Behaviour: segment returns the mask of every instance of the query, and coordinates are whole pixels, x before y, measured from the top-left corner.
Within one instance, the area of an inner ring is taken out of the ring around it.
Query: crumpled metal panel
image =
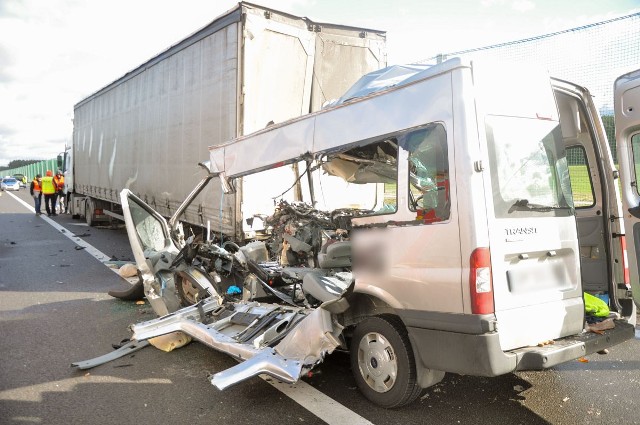
[[[326,355],[334,351],[340,344],[339,338],[343,327],[334,322],[330,312],[320,307],[308,314],[306,309],[289,307],[285,312],[280,305],[262,305],[258,303],[234,303],[234,314],[210,324],[203,323],[209,313],[221,308],[217,300],[210,298],[194,306],[190,306],[163,317],[131,326],[134,340],[141,341],[178,331],[183,332],[206,345],[230,355],[243,362],[231,368],[213,375],[211,379],[212,384],[221,390],[255,376],[264,373],[288,383],[295,383],[303,373],[322,361]],[[250,330],[253,324],[230,331],[237,322],[233,320],[233,315],[252,314],[257,311],[256,317],[263,317],[271,313],[282,311],[283,318],[264,331],[261,335],[269,334],[269,340],[257,336],[253,341],[237,342],[246,330]],[[276,336],[274,329],[286,328],[287,322],[292,328],[275,347],[263,346]],[[295,319],[300,315],[306,315],[300,320]]]

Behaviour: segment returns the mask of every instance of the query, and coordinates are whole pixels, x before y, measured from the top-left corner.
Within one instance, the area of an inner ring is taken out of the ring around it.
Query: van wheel
[[[209,296],[208,290],[204,288],[196,281],[191,279],[186,275],[179,272],[175,274],[175,279],[174,281],[181,307],[185,307],[193,305],[205,298]]]
[[[415,360],[413,352],[406,329],[398,317],[390,315],[368,317],[358,324],[353,335],[350,352],[351,356],[351,366],[357,385],[364,396],[377,405],[387,408],[396,408],[410,403],[418,397],[422,389],[417,383],[417,376]]]
[[[196,285],[181,275],[177,274],[175,278],[176,280],[176,287],[180,301],[180,304],[184,307],[188,306],[193,305],[197,302],[199,297],[200,291],[205,291],[198,285]]]

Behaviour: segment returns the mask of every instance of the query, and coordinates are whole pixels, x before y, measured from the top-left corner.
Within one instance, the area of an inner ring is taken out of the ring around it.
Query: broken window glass
[[[487,137],[491,170],[491,176],[495,213],[496,218],[530,217],[537,216],[565,216],[573,214],[573,203],[567,163],[559,124],[553,121],[526,118],[490,116],[486,118]]]
[[[401,146],[409,152],[409,210],[417,212],[417,218],[427,223],[441,221],[448,219],[450,214],[449,189],[449,171],[446,133],[443,124],[436,123],[410,132],[403,136],[400,141]]]
[[[149,212],[140,205],[132,200],[130,201],[130,209],[135,228],[144,251],[150,250],[158,252],[165,249],[165,239],[169,236],[164,233],[163,225]]]
[[[314,190],[320,209],[329,211],[348,208],[361,210],[366,214],[387,214],[394,213],[397,209],[397,186],[398,172],[397,165],[398,145],[396,139],[392,138],[376,142],[360,145],[337,153],[333,153],[322,159],[322,164],[314,181],[315,185]]]

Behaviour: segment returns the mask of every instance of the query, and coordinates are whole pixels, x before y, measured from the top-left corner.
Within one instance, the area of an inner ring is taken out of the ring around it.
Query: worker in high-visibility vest
[[[40,174],[37,174],[31,183],[30,188],[30,194],[34,199],[35,207],[35,211],[36,215],[41,215],[42,186],[42,179]]]
[[[42,178],[42,192],[44,196],[45,202],[45,208],[48,216],[53,216],[57,215],[55,212],[55,197],[57,190],[53,177],[53,174],[51,170],[46,170],[46,176]]]
[[[59,168],[56,174],[53,178],[54,183],[56,187],[56,194],[54,198],[54,211],[55,213],[59,202],[60,213],[63,213],[64,193],[64,176]]]

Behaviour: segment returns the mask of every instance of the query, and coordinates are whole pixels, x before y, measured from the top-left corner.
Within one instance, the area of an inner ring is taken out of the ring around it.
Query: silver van
[[[243,362],[213,376],[212,381],[220,390],[262,373],[293,383],[338,347],[349,351],[355,382],[367,399],[389,409],[411,403],[423,389],[440,381],[446,372],[492,377],[518,370],[543,369],[606,349],[633,337],[636,309],[632,294],[639,294],[637,260],[640,238],[625,239],[625,220],[632,236],[640,229],[640,200],[635,175],[640,158],[640,95],[637,72],[618,79],[616,114],[622,185],[598,113],[586,89],[528,67],[495,66],[452,59],[434,66],[401,67],[388,74],[366,76],[338,101],[322,110],[210,148],[210,161],[202,164],[207,174],[169,223],[126,188],[121,195],[128,232],[147,297],[160,318],[132,326],[134,340],[140,341],[180,331]],[[214,208],[237,232],[223,236],[214,229],[183,229],[178,219],[186,206],[195,202],[212,179],[221,182],[226,195],[219,205],[200,205],[199,209]],[[586,314],[583,292],[597,296],[609,309],[601,318]],[[243,216],[232,216],[224,207],[232,202]],[[241,184],[243,199],[234,199],[233,192]],[[622,187],[623,212],[617,186]]]

